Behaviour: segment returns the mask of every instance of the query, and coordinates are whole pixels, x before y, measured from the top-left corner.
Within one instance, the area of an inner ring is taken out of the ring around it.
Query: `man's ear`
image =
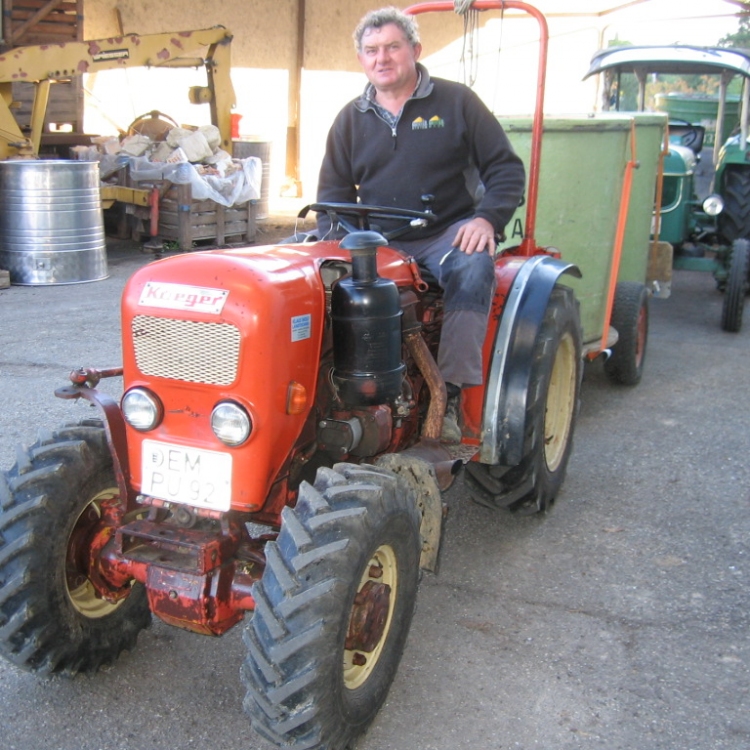
[[[415,61],[419,59],[420,56],[422,51],[422,47],[421,43],[418,43],[413,46],[414,56]]]

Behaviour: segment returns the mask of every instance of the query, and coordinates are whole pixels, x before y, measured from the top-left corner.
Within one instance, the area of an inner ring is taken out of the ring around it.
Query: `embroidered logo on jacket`
[[[441,128],[445,126],[444,120],[436,115],[427,120],[421,117],[416,118],[412,123],[412,130],[419,130],[437,128]]]

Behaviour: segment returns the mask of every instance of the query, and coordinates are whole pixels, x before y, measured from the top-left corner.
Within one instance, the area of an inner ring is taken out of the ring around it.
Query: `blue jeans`
[[[444,291],[444,315],[438,357],[438,366],[445,381],[462,387],[482,384],[483,380],[482,363],[482,348],[495,284],[494,263],[492,256],[486,251],[468,255],[453,246],[453,241],[460,226],[469,220],[465,219],[452,225],[438,235],[424,239],[409,241],[392,241],[393,246],[411,256],[433,276]]]

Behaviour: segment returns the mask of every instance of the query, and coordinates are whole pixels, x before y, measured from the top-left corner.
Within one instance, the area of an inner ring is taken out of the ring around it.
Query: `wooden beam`
[[[50,0],[16,29],[12,30],[12,35],[10,41],[14,44],[25,34],[28,29],[48,16],[55,8],[61,4],[62,0]]]

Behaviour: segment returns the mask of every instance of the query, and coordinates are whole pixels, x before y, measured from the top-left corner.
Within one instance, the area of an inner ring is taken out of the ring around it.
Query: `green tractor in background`
[[[603,73],[602,106],[603,110],[646,109],[646,85],[655,74],[719,76],[718,97],[676,94],[656,95],[656,107],[669,115],[669,142],[664,154],[662,179],[657,185],[653,230],[655,237],[674,246],[674,268],[710,271],[724,295],[721,325],[725,331],[738,332],[741,328],[744,305],[750,278],[750,150],[748,146],[748,102],[750,98],[750,54],[736,49],[672,45],[668,46],[632,46],[608,48],[595,54],[585,78]],[[627,100],[628,76],[637,83],[636,103]],[[741,82],[741,96],[729,96],[730,85],[736,77]]]

